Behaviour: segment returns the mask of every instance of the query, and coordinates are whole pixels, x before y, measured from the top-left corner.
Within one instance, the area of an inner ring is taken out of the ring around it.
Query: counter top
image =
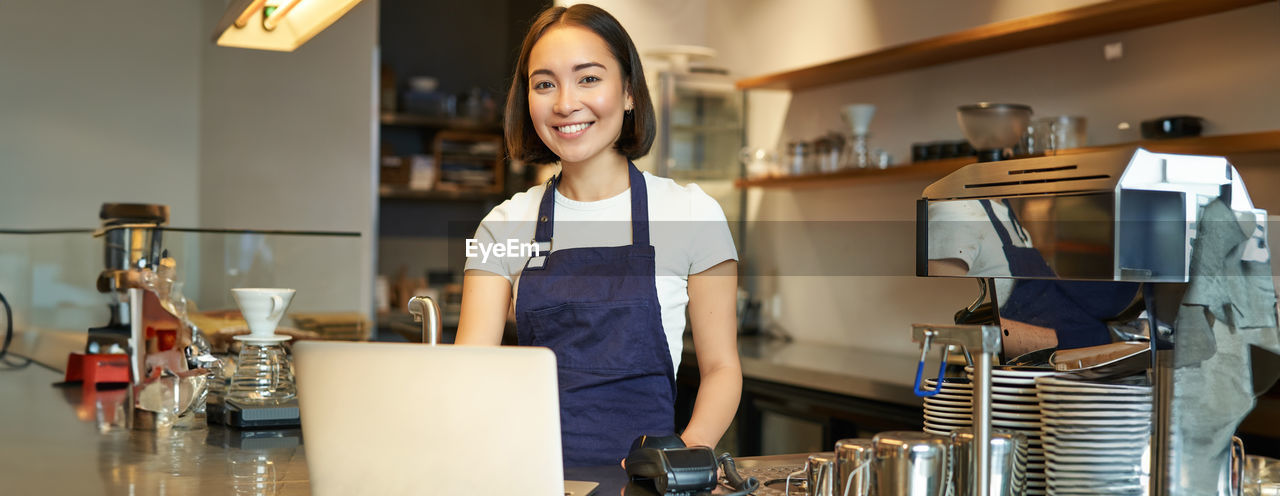
[[[912,383],[919,356],[894,354],[852,347],[793,341],[789,342],[757,336],[739,336],[738,345],[744,378],[773,382],[861,398],[914,407],[922,407],[922,400],[914,395]],[[686,335],[683,359],[691,364],[696,362],[692,339]]]
[[[123,396],[124,390],[85,390],[78,384],[57,384],[62,374],[34,363],[22,369],[0,371],[0,475],[6,494],[269,494],[285,496],[309,494],[308,473],[297,430],[262,433],[257,440],[220,427],[188,431],[174,430],[163,433],[99,428],[99,420],[111,414],[98,407],[114,393]]]
[[[310,479],[301,432],[296,429],[273,431],[238,431],[213,425],[203,429],[160,432],[99,427],[108,416],[111,395],[123,396],[124,389],[87,390],[78,384],[59,383],[63,374],[34,362],[21,369],[0,369],[0,479],[3,483],[3,494],[122,494],[211,495],[232,494],[290,496],[311,494]],[[599,481],[598,496],[620,494],[627,483],[625,473],[618,466],[566,469],[566,479]],[[775,467],[793,469],[804,463],[804,454],[740,459],[739,468],[757,470]],[[645,494],[627,487],[626,494]]]

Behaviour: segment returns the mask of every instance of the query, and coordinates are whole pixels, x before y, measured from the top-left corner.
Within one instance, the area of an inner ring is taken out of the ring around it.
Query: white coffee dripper
[[[842,152],[842,160],[844,167],[865,168],[872,166],[868,145],[869,131],[869,125],[875,113],[876,106],[872,104],[850,104],[842,108],[842,117],[846,125],[850,127],[851,132],[846,139],[845,148]]]
[[[232,291],[243,316],[250,329],[250,334],[233,336],[244,343],[238,357],[236,370],[227,387],[227,398],[243,405],[279,405],[297,396],[291,364],[282,342],[290,340],[290,336],[275,334],[275,330],[296,291],[292,289],[254,288],[237,288]]]
[[[296,292],[294,289],[276,288],[236,288],[231,290],[243,317],[251,331],[249,335],[238,335],[233,338],[242,341],[265,342],[281,342],[289,340],[289,336],[275,335],[275,330]]]
[[[842,113],[846,124],[850,126],[851,130],[851,134],[856,136],[869,134],[869,125],[876,111],[876,106],[873,104],[849,104],[844,107]]]

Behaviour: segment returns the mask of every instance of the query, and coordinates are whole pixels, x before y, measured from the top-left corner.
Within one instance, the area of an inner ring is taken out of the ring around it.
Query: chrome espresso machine
[[[1266,212],[1254,207],[1237,170],[1223,157],[1164,154],[1133,147],[1103,151],[970,164],[926,187],[917,209],[917,276],[975,277],[984,291],[978,302],[957,314],[957,325],[916,325],[914,340],[935,344],[963,344],[985,354],[973,353],[974,433],[981,439],[991,436],[991,363],[981,357],[1000,354],[999,369],[1046,339],[1060,357],[1070,350],[1088,350],[1111,342],[1147,343],[1136,352],[1052,363],[1053,368],[1081,381],[1140,383],[1150,391],[1150,438],[1144,456],[1133,459],[1145,482],[1131,494],[1174,495],[1238,494],[1240,452],[1233,453],[1233,434],[1260,394],[1275,382],[1280,361],[1280,339],[1267,235]],[[1088,421],[1104,430],[1109,423],[1105,415]]]

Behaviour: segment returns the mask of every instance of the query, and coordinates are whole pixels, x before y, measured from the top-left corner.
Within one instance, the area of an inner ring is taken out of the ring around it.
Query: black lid
[[[169,209],[168,205],[129,203],[104,203],[100,210],[99,217],[103,222],[104,226],[123,224],[155,224],[160,225],[168,223]]]

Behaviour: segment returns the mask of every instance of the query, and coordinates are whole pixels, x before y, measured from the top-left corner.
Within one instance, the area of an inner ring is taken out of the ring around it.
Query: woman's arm
[[[463,294],[459,324],[455,344],[464,345],[500,345],[510,305],[511,291],[511,283],[501,276],[481,270],[468,270],[464,272]]]
[[[737,261],[729,260],[689,277],[688,285],[690,322],[692,326],[694,343],[701,380],[690,422],[681,436],[686,445],[716,446],[737,412],[742,386],[742,376],[737,347],[737,317],[736,313]]]

